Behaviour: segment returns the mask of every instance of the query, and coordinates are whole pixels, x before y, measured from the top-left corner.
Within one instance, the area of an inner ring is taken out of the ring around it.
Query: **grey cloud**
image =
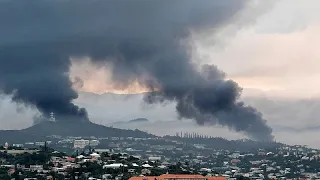
[[[107,60],[112,66],[112,79],[124,87],[137,78],[140,83],[147,85],[151,90],[160,88],[159,91],[151,93],[145,97],[145,102],[152,103],[167,101],[178,101],[177,111],[180,117],[195,119],[199,124],[210,123],[217,123],[228,127],[234,130],[247,133],[250,137],[260,140],[272,140],[271,129],[256,110],[238,101],[241,89],[234,81],[224,81],[224,75],[214,66],[204,66],[201,73],[191,60],[191,47],[186,40],[189,36],[189,30],[200,31],[208,28],[213,29],[218,29],[237,19],[237,13],[244,9],[249,1],[245,0],[203,0],[199,1],[189,0],[162,1],[158,0],[109,0],[99,1],[70,0],[64,1],[56,0],[36,1],[1,1],[0,8],[0,72],[0,88],[6,94],[13,94],[14,101],[33,105],[46,116],[51,110],[57,114],[57,119],[67,119],[89,121],[86,110],[75,105],[71,102],[79,96],[72,88],[72,83],[69,78],[70,57],[90,56],[93,62],[104,64]]]

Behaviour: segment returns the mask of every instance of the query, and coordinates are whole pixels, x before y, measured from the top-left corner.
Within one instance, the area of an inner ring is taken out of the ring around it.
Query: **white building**
[[[43,165],[30,165],[30,171],[42,171],[43,169]]]
[[[100,141],[98,140],[90,140],[90,146],[94,146],[92,147],[97,146],[100,144]]]
[[[35,145],[38,146],[44,146],[45,144],[45,142],[35,142]]]
[[[122,167],[126,167],[128,166],[121,163],[114,163],[112,164],[108,164],[103,166],[104,169],[109,169],[107,168],[113,169],[117,169]]]
[[[4,146],[5,149],[8,149],[9,145],[7,142],[6,142]]]
[[[25,145],[22,144],[14,144],[11,146],[15,147],[19,147],[21,148]]]
[[[89,145],[91,143],[89,142],[91,141],[82,139],[80,140],[74,140],[74,148],[78,148],[82,149]]]
[[[148,158],[148,160],[153,161],[160,161],[161,159],[161,157],[158,157],[152,156]]]
[[[100,155],[96,153],[94,153],[90,154],[91,157],[96,159],[100,159],[101,156]]]

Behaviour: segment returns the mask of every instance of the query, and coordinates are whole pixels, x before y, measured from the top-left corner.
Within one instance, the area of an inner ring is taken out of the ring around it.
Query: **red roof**
[[[8,170],[8,173],[11,175],[15,173],[15,169],[12,168]]]
[[[197,175],[179,174],[162,174],[164,175],[156,176],[142,176],[132,177],[128,180],[156,180],[173,179],[198,179],[215,180],[226,180],[226,178],[224,177],[219,176],[218,178],[217,176],[211,177],[206,177],[201,175]]]
[[[68,161],[74,162],[76,159],[71,157],[68,157],[67,160]]]
[[[187,178],[192,179],[202,179],[205,177],[201,175],[197,175],[181,174],[164,174],[159,176],[160,179],[171,178],[178,179],[176,178],[181,179],[179,178],[183,179]]]
[[[227,180],[226,177],[220,176],[214,176],[210,177],[207,177],[207,180]]]
[[[128,180],[153,180],[158,179],[158,176],[138,176],[136,177],[132,177]]]

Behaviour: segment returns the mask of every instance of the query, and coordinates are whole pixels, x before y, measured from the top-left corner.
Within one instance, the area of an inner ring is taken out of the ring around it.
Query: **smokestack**
[[[81,0],[51,1],[0,1],[0,89],[3,93],[12,95],[13,101],[33,106],[45,116],[54,111],[57,121],[68,120],[76,122],[89,120],[86,110],[77,106],[73,102],[78,96],[77,92],[72,88],[73,83],[69,76],[71,56],[75,61],[80,61],[81,57],[89,57],[94,64],[112,67],[112,80],[124,88],[134,81],[146,86],[151,91],[144,99],[146,103],[159,103],[170,101],[177,103],[176,109],[180,118],[193,119],[200,125],[212,125],[219,124],[235,131],[242,132],[254,139],[269,141],[273,139],[271,129],[266,123],[261,114],[251,107],[238,100],[242,90],[237,83],[231,80],[226,80],[225,74],[212,65],[205,65],[201,67],[193,62],[191,58],[192,46],[189,40],[192,32],[203,32],[212,31],[213,36],[217,30],[231,23],[236,23],[237,27],[248,24],[253,19],[239,19],[241,12],[248,9],[250,0],[186,0],[182,1],[178,0],[165,1],[161,0],[137,0],[133,1],[119,0],[99,0],[95,1]],[[76,78],[76,85],[83,84]],[[257,13],[251,16],[256,17]]]

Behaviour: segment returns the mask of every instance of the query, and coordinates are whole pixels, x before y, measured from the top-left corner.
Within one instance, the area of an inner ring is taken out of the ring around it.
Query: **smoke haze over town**
[[[0,90],[2,99],[0,103],[0,125],[2,129],[14,129],[30,126],[35,119],[40,121],[47,118],[50,112],[55,112],[58,119],[77,122],[90,121],[101,124],[105,124],[142,117],[146,117],[151,121],[182,121],[172,132],[183,128],[189,120],[194,120],[193,128],[206,128],[208,135],[218,132],[231,138],[241,136],[263,141],[280,140],[287,141],[277,127],[284,125],[296,128],[316,126],[320,124],[316,110],[319,106],[317,81],[320,76],[318,71],[320,54],[317,49],[319,45],[320,16],[316,8],[320,3],[314,0],[305,2],[284,0],[266,2],[251,0],[235,0],[217,1],[213,0],[193,1],[149,1],[145,0],[127,1],[69,1],[0,1],[0,51]],[[104,93],[122,94],[123,100],[113,99],[120,97]],[[136,93],[145,93],[137,96],[125,96]],[[129,105],[121,109],[127,102]],[[204,125],[211,127],[200,127]]]

